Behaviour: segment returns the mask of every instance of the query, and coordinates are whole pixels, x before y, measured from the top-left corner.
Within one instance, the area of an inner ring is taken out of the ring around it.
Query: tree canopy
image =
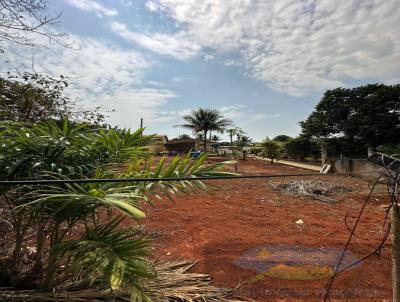
[[[187,134],[180,134],[178,137],[178,139],[191,139],[191,136]]]
[[[304,160],[306,157],[311,156],[315,158],[319,156],[319,152],[320,153],[318,144],[314,141],[307,137],[301,136],[297,136],[299,137],[293,138],[291,139],[284,144],[284,149],[285,155],[291,158],[298,158],[302,160]]]
[[[271,164],[273,164],[274,159],[279,159],[281,155],[282,151],[280,146],[276,141],[272,140],[271,140],[267,137],[261,144],[261,146],[263,150],[263,155],[271,159]]]
[[[340,88],[326,91],[322,99],[317,105],[315,109],[307,119],[300,123],[304,135],[319,138],[331,138],[344,137],[361,144],[365,146],[374,147],[385,144],[400,142],[400,85],[371,84],[354,88]]]
[[[80,108],[65,95],[64,91],[68,86],[67,78],[61,75],[58,79],[51,76],[25,72],[25,73],[14,75],[9,74],[9,79],[0,78],[0,120],[8,120],[26,122],[34,122],[50,118],[54,118],[58,119],[67,117],[71,119],[83,120],[98,123],[104,122],[105,116],[99,112],[100,108],[94,108],[87,110]]]
[[[284,134],[276,136],[273,140],[279,142],[286,142],[290,140],[291,138],[290,136],[286,135],[282,135]]]

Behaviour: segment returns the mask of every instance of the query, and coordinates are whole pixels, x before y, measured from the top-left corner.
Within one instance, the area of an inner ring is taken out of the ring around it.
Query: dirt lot
[[[344,222],[345,215],[349,212],[350,226],[368,193],[368,182],[359,179],[333,176],[317,179],[352,188],[353,192],[335,196],[337,204],[328,204],[304,197],[286,195],[269,187],[268,182],[288,181],[302,178],[281,179],[260,179],[207,181],[214,186],[208,194],[179,196],[174,203],[160,203],[146,209],[148,216],[145,222],[147,232],[154,240],[155,253],[158,258],[169,259],[183,258],[199,260],[193,271],[207,273],[213,277],[217,285],[223,287],[235,287],[240,284],[239,292],[242,296],[259,301],[321,301],[327,279],[326,273],[331,272],[334,264],[349,235]],[[372,258],[338,275],[332,291],[332,301],[390,301],[391,287],[390,242],[387,242],[381,256]],[[383,187],[381,187],[366,210],[350,249],[348,261],[359,259],[374,249],[383,235],[382,223],[385,213],[382,207],[386,200]],[[304,173],[304,170],[280,165],[272,165],[263,161],[249,160],[239,163],[239,172],[243,174],[261,174]],[[279,262],[272,263],[274,259]]]

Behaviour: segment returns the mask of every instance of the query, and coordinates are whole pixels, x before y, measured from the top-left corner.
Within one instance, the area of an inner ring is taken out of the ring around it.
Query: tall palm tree
[[[227,130],[229,134],[230,140],[230,146],[233,153],[233,137],[236,135],[238,138],[239,141],[240,136],[244,134],[245,133],[242,129],[238,127],[235,127]]]
[[[189,114],[182,117],[186,122],[186,124],[178,125],[180,127],[184,127],[192,130],[192,132],[196,134],[201,133],[203,134],[204,147],[204,151],[208,150],[207,149],[207,133],[210,131],[215,131],[221,133],[224,131],[227,126],[231,125],[232,122],[228,119],[224,118],[221,113],[217,110],[213,109],[206,109],[200,108],[196,110],[191,110],[193,111]]]
[[[222,139],[217,135],[213,135],[211,138],[211,141],[214,142],[218,142]]]

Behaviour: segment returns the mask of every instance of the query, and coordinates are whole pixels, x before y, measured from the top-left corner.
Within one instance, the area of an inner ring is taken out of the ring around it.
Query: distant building
[[[153,138],[151,142],[148,147],[150,152],[156,154],[160,153],[165,151],[165,144],[168,143],[168,137],[164,134],[156,134]]]
[[[229,155],[233,154],[232,147],[230,146],[219,146],[217,149],[218,156],[219,155],[223,155],[221,156]]]
[[[170,152],[183,153],[187,153],[191,150],[192,151],[198,151],[196,150],[204,151],[204,144],[203,140],[193,139],[176,139],[168,141],[165,145],[165,151]],[[212,143],[209,141],[207,141],[207,152],[212,152]]]

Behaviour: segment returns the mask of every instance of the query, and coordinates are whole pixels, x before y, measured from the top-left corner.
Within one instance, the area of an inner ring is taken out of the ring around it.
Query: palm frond
[[[142,292],[146,293],[148,298],[158,302],[233,302],[254,301],[237,296],[236,289],[232,289],[220,288],[213,285],[211,276],[204,274],[188,272],[197,262],[183,260],[157,262],[154,264],[156,275],[155,279],[147,279],[143,283]],[[102,302],[106,301],[123,302],[131,301],[131,294],[129,289],[118,292],[118,294],[110,293],[106,288],[84,288],[78,283],[68,283],[53,292],[14,290],[8,288],[4,289],[0,289],[0,299],[4,299],[11,302],[24,302],[28,300],[34,302],[44,301],[53,302]],[[147,302],[144,298],[142,302]]]
[[[83,271],[83,281],[87,281],[91,284],[99,284],[108,285],[112,290],[117,291],[123,288],[134,288],[136,292],[141,292],[139,282],[142,279],[154,278],[156,274],[151,264],[146,258],[151,252],[148,242],[144,239],[132,238],[130,233],[118,228],[123,218],[118,216],[106,224],[89,229],[85,233],[80,239],[65,241],[53,247],[50,253],[51,257],[50,261],[53,266],[58,262],[65,265],[67,273],[75,275]]]

